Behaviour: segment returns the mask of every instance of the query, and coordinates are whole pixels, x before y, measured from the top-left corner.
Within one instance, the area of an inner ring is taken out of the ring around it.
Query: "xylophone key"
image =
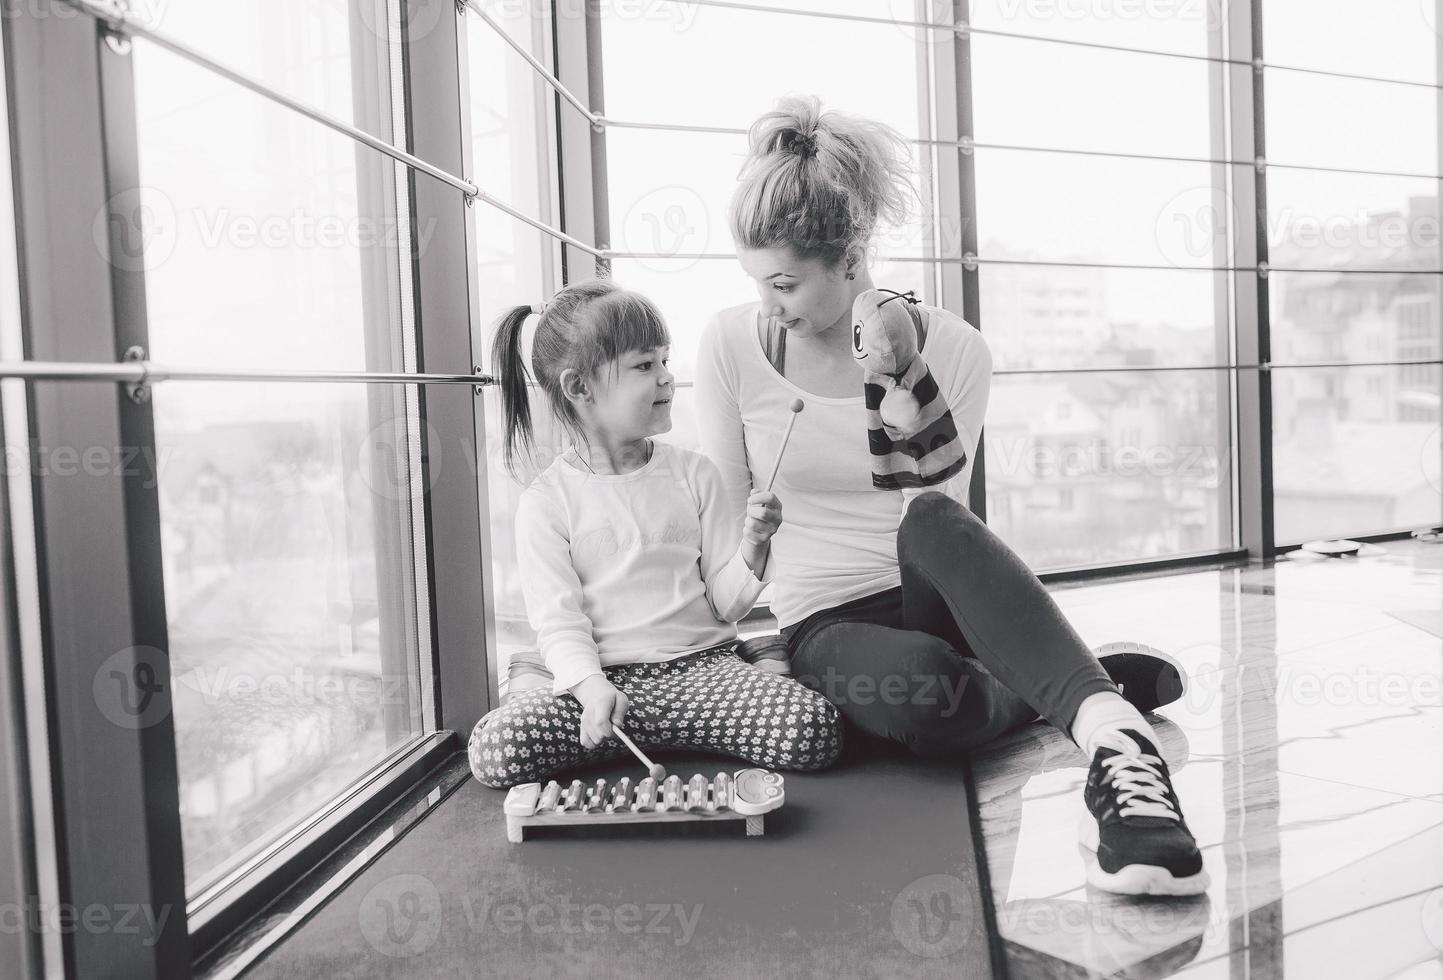
[[[713,780],[711,786],[711,795],[708,801],[708,811],[713,813],[729,809],[730,774],[725,772],[719,772]]]
[[[683,809],[682,788],[680,777],[675,775],[670,775],[664,780],[662,792],[662,807],[658,808],[668,811]]]
[[[711,793],[707,799],[707,813],[716,813],[720,810],[726,810],[726,789],[722,781],[727,778],[723,771],[718,773],[716,779],[711,780]]]
[[[706,778],[700,774],[695,774],[688,782],[686,797],[686,811],[691,812],[705,810],[707,805],[708,785]]]
[[[625,812],[629,810],[629,797],[631,789],[630,777],[622,777],[613,790],[610,801],[606,808],[606,812]]]
[[[573,810],[581,810],[584,788],[580,780],[573,780],[567,790],[558,811],[563,812]]]
[[[636,791],[635,802],[632,807],[633,812],[652,812],[656,807],[656,781],[649,776],[639,781]]]
[[[588,795],[585,810],[588,813],[604,812],[608,795],[607,780],[603,779],[598,779]]]
[[[556,808],[561,792],[561,786],[555,781],[550,781],[546,785],[541,795],[537,810],[540,813],[550,812]]]

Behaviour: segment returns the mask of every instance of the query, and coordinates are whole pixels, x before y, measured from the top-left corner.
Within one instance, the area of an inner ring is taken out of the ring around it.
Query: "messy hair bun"
[[[804,257],[816,257],[835,265],[853,248],[865,247],[879,223],[897,225],[907,220],[912,192],[907,144],[895,130],[879,122],[824,109],[816,96],[791,96],[781,99],[776,108],[758,118],[749,130],[749,149],[732,202],[730,221],[735,244],[743,248],[789,247]]]

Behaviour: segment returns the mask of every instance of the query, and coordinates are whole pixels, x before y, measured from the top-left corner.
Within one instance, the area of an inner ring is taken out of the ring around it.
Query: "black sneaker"
[[[1111,642],[1095,648],[1093,652],[1118,688],[1120,694],[1140,712],[1146,713],[1178,700],[1185,691],[1186,681],[1181,665],[1163,651],[1145,644],[1131,641]]]
[[[1129,728],[1099,747],[1092,761],[1083,798],[1090,815],[1083,818],[1080,829],[1081,844],[1091,853],[1086,873],[1089,884],[1107,892],[1132,895],[1192,895],[1204,892],[1210,882],[1194,838],[1186,824],[1166,766],[1153,743],[1136,731]]]

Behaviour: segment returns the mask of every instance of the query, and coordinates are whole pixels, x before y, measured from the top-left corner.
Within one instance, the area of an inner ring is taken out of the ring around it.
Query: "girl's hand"
[[[742,536],[745,543],[759,550],[767,545],[782,523],[782,504],[775,494],[768,491],[754,490],[749,496]]]
[[[620,726],[629,708],[629,700],[626,695],[614,686],[600,673],[585,679],[572,688],[571,692],[583,706],[578,739],[584,747],[590,749],[595,748],[613,735],[613,725]]]

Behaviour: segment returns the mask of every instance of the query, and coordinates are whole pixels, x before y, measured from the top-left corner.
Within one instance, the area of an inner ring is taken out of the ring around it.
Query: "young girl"
[[[602,279],[565,288],[540,312],[531,366],[555,416],[577,443],[557,457],[522,494],[515,517],[522,591],[543,657],[554,678],[553,689],[521,693],[477,723],[467,748],[472,772],[483,783],[498,788],[545,779],[576,764],[629,754],[613,730],[619,726],[639,745],[713,751],[775,769],[814,770],[831,765],[841,748],[840,717],[829,701],[786,677],[752,668],[733,652],[738,636],[735,621],[749,611],[768,579],[757,576],[782,515],[780,504],[772,493],[752,492],[741,523],[724,501],[721,475],[706,457],[650,438],[670,430],[674,379],[667,368],[670,335],[651,302]],[[493,360],[503,399],[505,459],[514,474],[519,451],[529,463],[534,442],[520,334],[533,309],[517,306],[498,323]]]

